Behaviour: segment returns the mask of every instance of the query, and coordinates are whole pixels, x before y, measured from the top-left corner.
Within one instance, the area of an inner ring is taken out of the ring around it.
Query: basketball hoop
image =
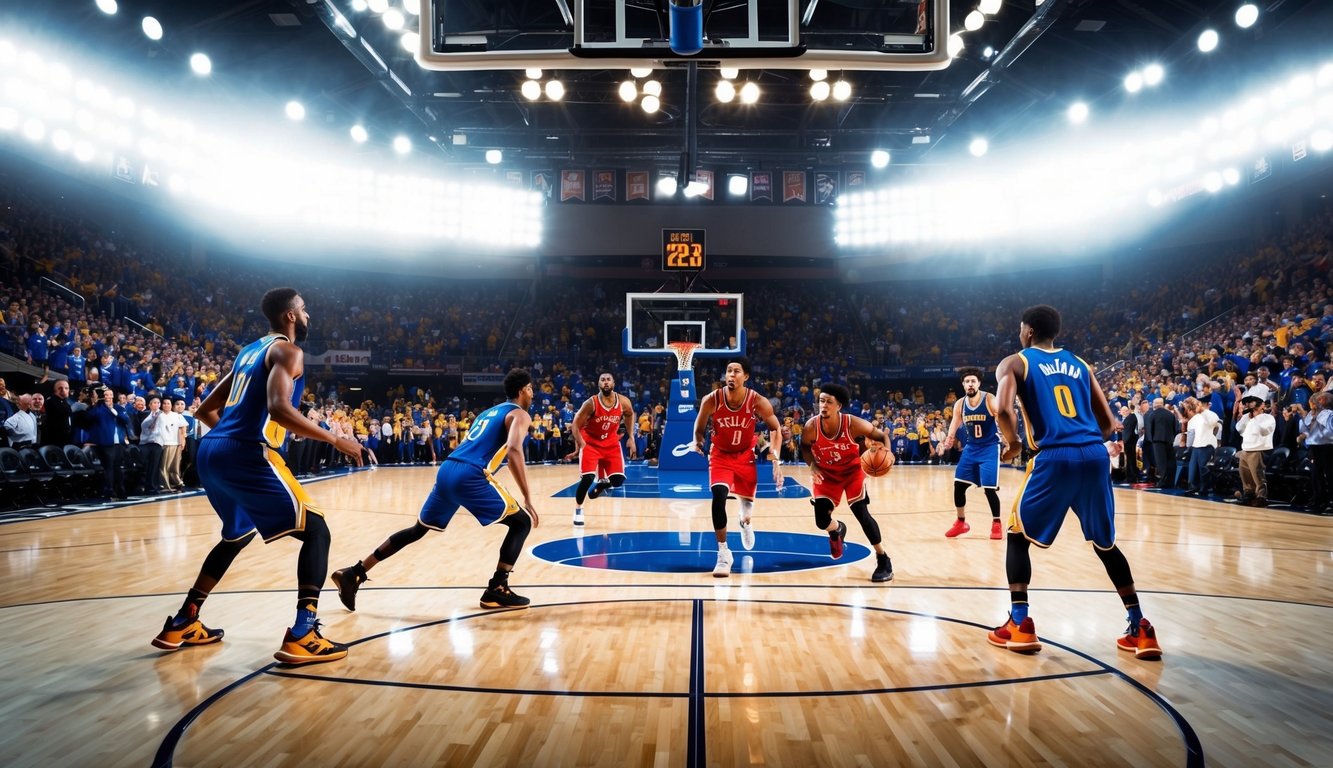
[[[696,350],[701,347],[700,343],[685,341],[667,342],[666,347],[672,351],[677,359],[679,371],[691,370],[693,357]]]

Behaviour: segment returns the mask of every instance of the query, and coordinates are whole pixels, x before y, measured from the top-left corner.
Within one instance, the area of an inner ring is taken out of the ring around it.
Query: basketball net
[[[699,343],[684,341],[678,341],[676,342],[668,342],[666,346],[673,352],[677,360],[677,370],[680,371],[692,370],[692,361],[695,351],[701,346]]]

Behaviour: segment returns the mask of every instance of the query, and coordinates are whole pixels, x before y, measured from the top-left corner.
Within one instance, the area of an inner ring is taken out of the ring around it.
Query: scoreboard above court
[[[705,229],[671,229],[663,228],[662,233],[662,270],[670,272],[675,271],[701,271],[706,267]]]

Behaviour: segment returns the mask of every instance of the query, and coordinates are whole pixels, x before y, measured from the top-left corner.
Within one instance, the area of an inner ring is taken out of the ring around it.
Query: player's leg
[[[727,517],[726,504],[733,487],[733,473],[731,465],[716,456],[711,456],[709,460],[709,477],[711,496],[711,514],[718,552],[713,575],[720,578],[729,576],[733,559],[727,543]]]
[[[954,538],[970,531],[970,526],[966,521],[966,490],[971,487],[981,485],[981,474],[975,449],[969,450],[965,447],[961,454],[960,458],[955,470],[953,495],[956,514],[956,519],[944,536]]]
[[[841,521],[835,520],[832,513],[836,506],[836,499],[842,496],[833,497],[825,484],[816,484],[815,495],[811,500],[814,512],[816,526],[829,535],[830,556],[834,559],[839,559],[843,554],[845,538],[847,528]]]
[[[321,663],[341,659],[347,655],[347,646],[324,638],[319,630],[320,624],[317,618],[319,596],[328,574],[328,558],[331,534],[322,516],[312,509],[308,511],[303,529],[290,534],[302,542],[297,565],[298,589],[296,619],[287,632],[282,646],[273,656],[280,662],[291,664]]]
[[[998,495],[998,479],[1000,460],[1000,448],[998,444],[992,449],[987,451],[980,467],[980,481],[992,515],[991,533],[989,537],[993,540],[999,540],[1003,538],[1002,528],[1000,520],[1000,503]]]
[[[876,554],[876,568],[872,575],[872,582],[882,583],[893,580],[893,573],[891,561],[883,545],[880,527],[870,512],[868,491],[864,486],[864,475],[858,472],[846,489],[850,508]],[[845,536],[845,525],[842,530]]]
[[[615,446],[601,448],[598,470],[598,480],[589,494],[589,498],[596,498],[610,490],[622,486],[624,482],[624,458],[621,446],[618,442]]]
[[[1125,633],[1117,641],[1117,647],[1144,659],[1159,659],[1162,652],[1152,625],[1144,616],[1140,606],[1131,569],[1125,556],[1115,543],[1114,514],[1114,502],[1109,474],[1106,470],[1104,453],[1100,445],[1084,448],[1084,465],[1076,475],[1078,492],[1071,506],[1079,519],[1085,538],[1091,542],[1126,610],[1128,626]]]
[[[459,484],[459,500],[484,527],[496,522],[506,525],[507,533],[501,545],[496,569],[480,599],[480,606],[488,609],[525,607],[531,603],[528,598],[515,594],[509,587],[508,579],[513,570],[528,535],[537,522],[529,511],[521,505],[506,488],[489,475],[477,470],[468,474]]]
[[[732,486],[734,494],[739,498],[739,506],[738,523],[742,545],[745,550],[752,550],[756,543],[753,521],[754,500],[757,489],[757,463],[753,459],[736,468]]]

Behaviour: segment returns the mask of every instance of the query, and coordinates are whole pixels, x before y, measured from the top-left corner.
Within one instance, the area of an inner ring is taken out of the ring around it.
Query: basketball
[[[886,475],[890,471],[894,460],[891,452],[879,446],[875,446],[868,449],[861,454],[861,466],[866,475],[872,477],[878,477]]]

